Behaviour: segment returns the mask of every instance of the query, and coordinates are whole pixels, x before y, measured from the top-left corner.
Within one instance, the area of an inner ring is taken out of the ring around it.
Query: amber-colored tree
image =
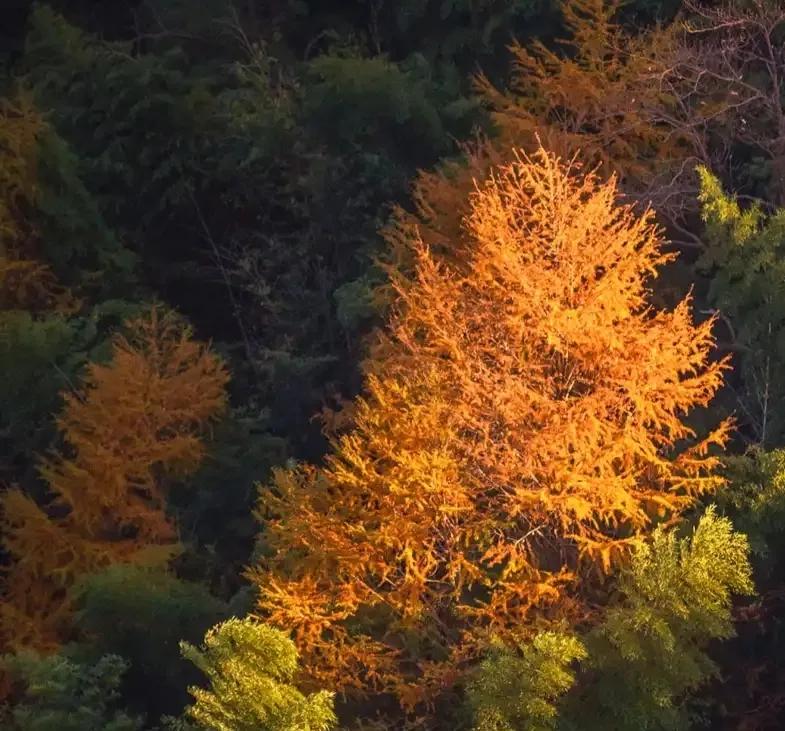
[[[540,150],[533,159],[520,153],[511,164],[500,168],[471,197],[461,263],[439,262],[419,238],[410,243],[417,256],[414,278],[393,276],[398,299],[387,329],[371,351],[364,396],[357,402],[354,429],[335,441],[324,468],[283,470],[260,495],[267,559],[249,573],[260,590],[259,611],[269,621],[292,632],[312,676],[339,689],[390,690],[409,708],[447,686],[490,635],[524,631],[538,617],[582,617],[592,580],[611,568],[654,522],[672,520],[720,482],[708,446],[725,442],[728,423],[698,439],[684,418],[693,408],[707,405],[721,384],[726,361],[712,360],[712,322],[693,323],[689,297],[671,311],[654,311],[648,302],[648,283],[669,259],[650,214],[639,215],[617,202],[618,187]]]
[[[27,97],[21,94],[13,103],[7,99],[0,100],[0,309],[20,308],[32,311],[57,307],[69,309],[74,303],[72,298],[56,281],[54,276],[38,255],[38,233],[29,218],[30,210],[38,196],[37,174],[38,142],[46,127],[46,123]]]
[[[631,191],[652,193],[660,187],[673,163],[679,164],[689,152],[682,140],[657,114],[664,102],[657,78],[667,70],[662,61],[674,44],[673,33],[659,28],[637,38],[614,22],[622,4],[621,0],[565,0],[562,4],[563,21],[570,37],[554,50],[537,41],[528,46],[513,44],[510,49],[513,57],[512,72],[507,90],[499,91],[482,75],[477,80],[478,90],[489,105],[503,142],[530,148],[538,136],[545,147],[568,157],[578,150],[591,163],[600,163],[602,172],[615,172]]]
[[[42,460],[40,471],[52,496],[44,506],[17,490],[9,490],[2,497],[2,544],[12,560],[5,574],[3,600],[0,606],[0,640],[5,648],[33,647],[42,651],[56,647],[67,629],[70,610],[68,591],[79,577],[115,562],[148,560],[169,555],[177,542],[177,532],[165,512],[166,485],[195,471],[204,455],[203,430],[224,407],[227,374],[219,359],[204,345],[194,341],[180,318],[153,308],[150,314],[127,324],[127,335],[116,336],[109,365],[90,364],[80,391],[64,394],[65,407],[57,421],[66,445],[61,453]]]
[[[705,118],[695,111],[700,100],[688,96],[682,69],[683,35],[680,24],[655,28],[636,36],[616,23],[622,0],[562,0],[561,9],[567,38],[550,47],[538,42],[511,45],[512,69],[506,88],[497,88],[483,75],[477,76],[475,88],[489,111],[495,127],[492,138],[467,145],[461,159],[420,174],[414,186],[414,215],[400,209],[385,234],[396,263],[412,256],[405,244],[412,239],[412,227],[416,225],[421,237],[436,254],[451,257],[466,241],[461,226],[476,179],[482,180],[494,166],[510,162],[510,150],[519,148],[532,152],[541,145],[569,160],[575,154],[602,176],[617,175],[622,193],[645,208],[649,203],[682,244],[698,245],[695,234],[684,226],[685,215],[694,211],[699,184],[694,171],[697,164],[712,164],[705,140]]]

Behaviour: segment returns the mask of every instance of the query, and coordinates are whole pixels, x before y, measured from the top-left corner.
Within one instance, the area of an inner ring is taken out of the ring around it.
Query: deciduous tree
[[[0,606],[0,634],[4,647],[33,647],[44,650],[56,647],[67,628],[71,608],[68,592],[77,578],[114,562],[144,560],[169,555],[177,540],[176,530],[165,513],[166,480],[191,474],[204,456],[203,429],[224,408],[227,374],[221,362],[204,345],[194,341],[185,325],[176,316],[153,309],[149,315],[129,323],[126,335],[118,335],[113,343],[111,364],[90,364],[80,390],[64,394],[65,407],[57,422],[67,446],[62,452],[42,459],[39,471],[49,487],[51,499],[43,506],[19,490],[7,490],[2,499],[3,546],[13,560],[5,575],[3,600]]]
[[[0,306],[4,309],[50,309],[58,303],[65,304],[70,301],[47,265],[41,261],[38,246],[39,233],[30,218],[30,209],[38,195],[38,149],[40,138],[46,127],[44,120],[25,95],[14,100],[0,99]]]
[[[291,630],[311,675],[337,689],[390,690],[410,709],[449,685],[489,636],[529,625],[536,616],[583,616],[593,578],[610,569],[656,521],[673,519],[720,483],[709,446],[724,443],[729,423],[698,439],[685,417],[692,409],[707,405],[721,384],[727,361],[711,359],[713,320],[694,324],[689,297],[670,311],[655,311],[648,302],[650,281],[670,258],[650,217],[619,204],[617,186],[541,150],[533,159],[521,154],[475,190],[463,226],[463,243],[451,261],[440,260],[418,237],[409,243],[417,257],[414,277],[391,271],[398,299],[385,332],[378,337],[367,365],[366,392],[356,405],[354,429],[336,440],[323,468],[301,467],[277,472],[273,487],[262,489],[259,516],[269,521],[262,539],[267,558],[249,573],[260,591],[259,609],[273,624]]]

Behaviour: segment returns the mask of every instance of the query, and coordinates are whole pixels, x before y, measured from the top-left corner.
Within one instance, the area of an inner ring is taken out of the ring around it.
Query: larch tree
[[[502,142],[531,149],[539,139],[546,148],[569,158],[578,150],[587,161],[600,164],[604,173],[617,173],[627,192],[634,192],[646,197],[659,194],[676,167],[681,168],[692,147],[685,133],[676,134],[669,120],[665,85],[670,73],[668,62],[676,47],[676,37],[673,29],[655,28],[645,35],[635,36],[617,22],[622,0],[565,0],[561,5],[563,20],[569,38],[553,49],[538,41],[526,46],[517,43],[511,44],[512,68],[507,90],[500,91],[482,74],[475,85],[489,108]],[[678,114],[674,106],[669,113]]]
[[[202,431],[224,408],[227,373],[220,360],[204,345],[193,340],[187,327],[177,316],[154,309],[147,315],[127,324],[127,333],[114,338],[111,361],[108,365],[90,364],[80,390],[63,394],[65,405],[57,423],[67,446],[60,453],[42,459],[39,472],[48,485],[50,498],[43,506],[19,490],[9,489],[2,497],[2,542],[12,562],[6,567],[0,613],[0,639],[5,648],[31,647],[42,651],[57,648],[69,626],[71,610],[69,590],[78,578],[116,562],[148,561],[171,554],[178,541],[175,527],[166,515],[165,488],[172,478],[182,478],[194,472],[205,454]]]
[[[39,252],[40,235],[30,218],[30,210],[39,195],[37,168],[39,142],[47,127],[43,118],[26,96],[20,95],[14,100],[0,100],[0,306],[3,310],[19,308],[34,311],[54,308],[70,309],[74,299],[57,283],[54,275],[46,264],[42,262]]]
[[[693,245],[695,236],[683,227],[684,210],[694,211],[694,196],[698,187],[694,166],[708,161],[702,127],[693,111],[693,100],[683,99],[679,26],[657,27],[636,36],[616,22],[622,3],[618,0],[565,0],[559,5],[567,37],[550,47],[538,41],[527,45],[511,44],[511,71],[505,88],[497,87],[482,73],[475,78],[475,89],[493,121],[493,136],[465,143],[462,157],[442,164],[438,169],[420,172],[413,189],[415,214],[399,208],[384,234],[395,262],[409,261],[411,253],[406,245],[412,238],[412,226],[435,252],[450,257],[465,245],[471,245],[459,223],[467,212],[474,179],[483,179],[493,167],[510,162],[511,149],[534,151],[541,145],[569,160],[574,154],[604,177],[616,174],[621,192],[644,207],[652,203],[659,217]]]
[[[686,419],[693,409],[706,406],[722,383],[727,361],[713,358],[712,320],[694,324],[688,297],[671,311],[655,311],[649,303],[649,283],[669,259],[650,213],[640,214],[619,203],[617,186],[541,150],[532,159],[519,152],[512,163],[499,168],[473,193],[463,227],[464,244],[451,260],[440,260],[419,237],[409,242],[417,258],[413,275],[391,270],[397,298],[386,330],[376,341],[367,364],[365,392],[355,406],[353,429],[335,440],[323,468],[301,467],[277,471],[272,487],[262,489],[258,514],[266,523],[260,564],[248,572],[259,589],[259,612],[268,622],[291,631],[308,671],[317,682],[340,691],[391,692],[411,711],[448,688],[491,638],[537,624],[537,618],[585,619],[592,587],[658,522],[670,522],[721,483],[710,447],[723,444],[731,424],[723,422],[707,435],[696,435]]]

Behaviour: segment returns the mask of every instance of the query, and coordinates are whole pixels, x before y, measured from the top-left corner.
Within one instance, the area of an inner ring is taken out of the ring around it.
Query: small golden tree
[[[259,590],[259,611],[269,622],[291,631],[311,675],[334,688],[392,691],[410,708],[445,687],[490,635],[520,631],[538,616],[579,616],[591,577],[608,570],[654,522],[672,520],[718,483],[708,446],[725,442],[727,422],[701,440],[684,420],[691,409],[707,405],[721,384],[726,361],[710,361],[712,321],[694,325],[688,298],[671,311],[654,311],[647,302],[648,282],[668,259],[650,215],[639,215],[617,202],[616,181],[604,182],[540,150],[533,159],[520,154],[473,194],[464,227],[465,259],[440,262],[418,238],[411,243],[417,257],[414,278],[393,275],[398,298],[386,332],[378,338],[368,363],[366,393],[357,403],[354,429],[334,442],[324,469],[304,468],[278,471],[273,487],[261,491],[259,514],[265,521],[266,559],[249,573]]]
[[[74,306],[73,297],[59,284],[48,266],[41,261],[39,255],[39,233],[30,220],[30,210],[39,195],[37,176],[39,141],[46,130],[46,122],[25,95],[19,95],[16,100],[0,99],[0,309],[20,308],[33,311],[52,308],[69,309]]]
[[[54,649],[62,638],[70,613],[68,591],[78,577],[118,561],[149,560],[150,547],[160,547],[160,556],[166,556],[177,542],[177,533],[165,512],[166,477],[184,477],[196,470],[206,450],[200,435],[206,425],[224,409],[227,374],[219,359],[204,345],[194,341],[181,319],[153,308],[150,314],[127,324],[128,336],[118,335],[113,342],[112,359],[108,365],[90,364],[81,391],[64,395],[65,407],[57,422],[68,448],[62,453],[42,460],[40,471],[53,497],[44,507],[18,490],[10,490],[2,497],[2,544],[12,559],[5,576],[3,601],[0,605],[0,639],[5,647],[31,646],[41,650]]]

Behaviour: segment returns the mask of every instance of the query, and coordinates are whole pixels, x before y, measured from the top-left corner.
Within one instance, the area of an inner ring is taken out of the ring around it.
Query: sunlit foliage
[[[557,727],[559,710],[555,704],[572,686],[575,680],[575,673],[572,667],[575,661],[586,659],[586,649],[576,637],[554,632],[543,632],[514,649],[498,643],[474,672],[467,689],[468,706],[473,720],[473,731],[516,731],[524,728],[530,731],[548,731]]]
[[[656,177],[660,186],[691,150],[683,138],[655,114],[666,100],[660,76],[666,74],[666,59],[673,40],[668,32],[658,29],[639,37],[619,25],[620,0],[567,0],[560,5],[569,39],[555,49],[537,41],[528,45],[512,44],[512,72],[508,87],[500,92],[483,75],[478,78],[478,90],[489,105],[499,133],[498,145],[502,148],[514,145],[530,149],[539,142],[548,149],[567,157],[577,152],[588,162],[600,165],[603,173],[615,172],[630,191],[653,193]]]
[[[694,693],[717,673],[717,667],[708,653],[710,642],[734,636],[731,611],[733,595],[751,594],[752,586],[747,537],[733,530],[730,521],[709,508],[690,535],[682,538],[677,530],[656,529],[650,541],[642,541],[633,551],[630,562],[622,568],[615,596],[601,621],[583,637],[553,632],[543,632],[527,642],[495,646],[474,672],[466,692],[476,731],[516,731],[520,729],[559,729],[563,731],[638,731],[673,731],[691,728],[695,718]]]
[[[424,242],[449,259],[466,244],[462,220],[469,212],[469,201],[476,179],[483,179],[495,165],[509,163],[514,148],[534,152],[540,145],[569,160],[574,154],[604,177],[615,173],[625,194],[647,206],[653,200],[657,213],[671,222],[681,220],[683,208],[694,208],[692,187],[684,182],[694,167],[686,162],[696,156],[696,141],[674,124],[683,112],[672,109],[670,69],[676,49],[674,30],[657,27],[640,37],[618,22],[622,4],[616,0],[566,0],[559,6],[568,39],[552,44],[537,41],[511,44],[511,72],[507,86],[498,86],[482,73],[475,78],[475,87],[493,122],[493,135],[464,144],[462,158],[445,162],[436,170],[421,171],[414,185],[414,214],[399,208],[385,236],[396,260],[406,261],[409,253],[406,244],[415,225]]]
[[[687,729],[693,720],[688,700],[690,694],[715,675],[718,669],[707,652],[710,642],[734,636],[731,611],[733,595],[751,594],[753,590],[747,537],[733,530],[731,522],[711,509],[703,515],[691,536],[681,538],[673,531],[656,530],[651,543],[643,543],[634,553],[630,565],[623,569],[619,583],[622,600],[608,610],[606,618],[586,639],[588,654],[588,676],[580,694],[572,701],[570,728],[599,731],[610,728],[620,731]]]
[[[299,665],[295,645],[283,632],[251,620],[231,619],[208,631],[201,649],[183,642],[183,654],[205,674],[210,682],[210,689],[196,687],[189,689],[196,702],[187,709],[187,714],[199,727],[215,731],[328,731],[337,725],[333,709],[333,694],[324,690],[307,696],[291,684]]]
[[[698,440],[683,415],[708,403],[721,384],[726,361],[710,361],[713,320],[694,325],[688,298],[669,311],[654,311],[647,302],[649,282],[669,259],[651,219],[618,204],[616,187],[542,152],[499,169],[475,192],[464,226],[467,245],[458,263],[440,262],[418,238],[410,243],[418,258],[413,279],[392,270],[398,300],[388,326],[370,352],[365,395],[357,402],[354,429],[334,442],[326,467],[279,470],[272,488],[262,489],[259,516],[269,520],[263,539],[269,557],[250,573],[260,592],[259,608],[273,624],[292,630],[310,674],[334,687],[393,691],[408,708],[451,684],[464,660],[484,644],[487,632],[504,633],[540,614],[579,616],[593,576],[608,570],[656,520],[675,517],[722,481],[712,473],[717,461],[706,450],[725,441],[728,423]]]
[[[741,379],[735,386],[737,402],[752,441],[762,446],[781,443],[785,426],[785,381],[782,376],[785,365],[785,228],[785,208],[767,215],[759,204],[743,207],[735,197],[726,193],[718,179],[703,167],[700,171],[702,215],[705,226],[703,237],[706,247],[698,265],[710,277],[709,302],[722,313],[725,327]]]

